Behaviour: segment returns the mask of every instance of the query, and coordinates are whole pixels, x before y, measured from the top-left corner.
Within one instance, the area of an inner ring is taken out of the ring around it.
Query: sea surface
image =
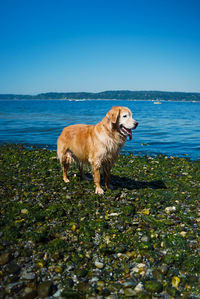
[[[95,124],[101,120],[112,106],[127,106],[132,110],[134,119],[138,121],[139,125],[133,133],[133,140],[127,141],[123,149],[124,153],[130,152],[136,155],[148,155],[153,156],[159,154],[170,156],[187,157],[193,160],[200,159],[200,102],[162,102],[162,104],[155,104],[151,101],[103,100],[82,100],[78,101],[60,100],[0,100],[0,143],[19,143],[43,148],[56,149],[56,142],[58,137],[65,126],[78,123]]]

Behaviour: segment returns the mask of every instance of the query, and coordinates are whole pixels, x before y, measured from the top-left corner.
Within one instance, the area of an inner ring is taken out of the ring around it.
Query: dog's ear
[[[106,117],[113,123],[117,123],[118,118],[120,113],[120,111],[119,107],[112,107],[110,111],[107,113]]]

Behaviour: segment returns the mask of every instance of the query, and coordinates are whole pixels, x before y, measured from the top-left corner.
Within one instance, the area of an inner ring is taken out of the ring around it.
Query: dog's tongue
[[[130,140],[132,140],[132,133],[131,129],[126,130],[128,131],[129,139]]]
[[[132,133],[131,129],[125,128],[124,126],[124,129],[128,135],[129,136],[129,140],[132,140]]]

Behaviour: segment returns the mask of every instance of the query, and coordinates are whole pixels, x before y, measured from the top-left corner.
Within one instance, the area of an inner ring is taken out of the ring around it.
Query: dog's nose
[[[137,127],[139,123],[138,123],[139,122],[135,121],[134,125],[136,129]]]

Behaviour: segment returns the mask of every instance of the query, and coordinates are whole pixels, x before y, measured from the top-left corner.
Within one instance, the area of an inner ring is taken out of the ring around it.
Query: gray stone
[[[28,272],[24,272],[21,277],[23,279],[27,280],[31,280],[35,279],[35,275],[36,277],[35,273],[31,272],[27,273]]]
[[[24,286],[24,282],[14,282],[16,283],[11,283],[6,286],[5,291],[8,293],[13,293],[17,292],[16,293],[20,291],[23,287]]]

